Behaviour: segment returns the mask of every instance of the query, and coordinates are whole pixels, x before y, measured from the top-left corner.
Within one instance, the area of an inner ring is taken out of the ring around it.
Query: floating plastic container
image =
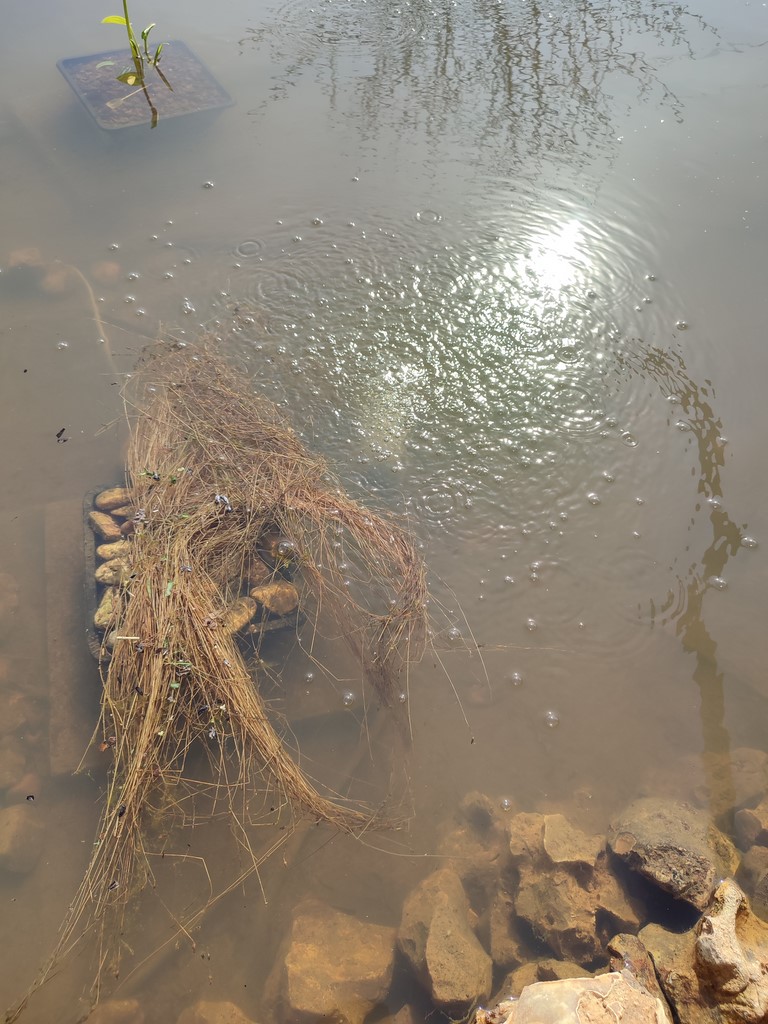
[[[158,68],[148,65],[145,73],[146,87],[128,85],[117,80],[117,76],[133,67],[130,51],[125,49],[59,60],[57,66],[75,93],[99,126],[110,131],[154,123],[195,113],[218,110],[234,104],[232,98],[218,82],[199,58],[180,39],[165,43]]]

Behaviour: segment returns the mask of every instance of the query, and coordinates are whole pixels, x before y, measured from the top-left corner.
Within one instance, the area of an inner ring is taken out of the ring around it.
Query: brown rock
[[[504,887],[505,877],[511,863],[508,851],[507,831],[507,820],[493,801],[482,793],[473,790],[463,798],[451,823],[442,833],[438,846],[438,853],[450,861],[450,867],[459,875],[474,911],[479,915],[487,914],[499,889]]]
[[[536,981],[539,982],[562,980],[573,978],[585,978],[585,972],[584,967],[574,962],[551,959],[538,960],[536,967]]]
[[[521,965],[526,958],[525,943],[520,935],[514,912],[514,899],[506,892],[500,888],[494,895],[488,913],[488,948],[495,968],[508,972]]]
[[[492,962],[469,926],[469,903],[459,878],[450,868],[443,868],[424,879],[405,901],[397,944],[437,1006],[451,1009],[466,1006],[478,998],[487,998],[491,988]]]
[[[40,283],[41,290],[50,295],[62,295],[72,286],[73,280],[72,269],[65,265],[55,263],[47,269]]]
[[[543,841],[544,850],[552,863],[556,865],[581,865],[592,868],[599,852],[604,848],[603,836],[595,835],[589,836],[573,826],[562,814],[552,814],[544,816]]]
[[[122,535],[118,524],[107,512],[91,511],[88,517],[90,526],[99,537],[106,542],[114,542],[120,540]]]
[[[760,1024],[768,1018],[768,926],[750,912],[746,899],[734,881],[726,880],[717,889],[705,914],[695,928],[680,935],[667,932],[658,925],[650,925],[640,932],[640,938],[650,953],[662,988],[679,1021],[694,1024]]]
[[[297,589],[290,583],[286,581],[278,581],[253,588],[250,592],[250,597],[271,614],[284,617],[297,609],[299,601],[299,595]]]
[[[44,828],[35,805],[27,802],[7,807],[0,811],[0,868],[16,873],[25,873],[33,869],[41,853],[44,835]]]
[[[754,809],[746,808],[739,810],[735,816],[735,835],[738,846],[745,851],[754,845],[768,847],[768,798],[764,798]]]
[[[41,268],[43,264],[41,253],[37,247],[30,246],[26,247],[21,247],[11,251],[8,257],[8,268],[29,267],[36,267]]]
[[[607,946],[610,969],[615,972],[628,971],[646,991],[657,997],[663,1005],[668,1024],[674,1024],[672,1015],[658,981],[650,955],[641,941],[636,935],[623,933],[615,936]]]
[[[544,846],[544,832],[545,818],[542,814],[530,813],[518,813],[509,821],[509,846],[512,862],[519,867],[526,866],[535,867],[540,864],[545,855]]]
[[[177,1024],[254,1024],[251,1018],[247,1017],[237,1005],[228,1001],[206,1001],[202,1000],[185,1009],[178,1018]]]
[[[246,627],[256,614],[258,610],[258,606],[255,600],[249,597],[242,597],[235,599],[227,608],[222,618],[222,626],[228,633],[233,634]]]
[[[280,1000],[287,1022],[327,1019],[335,1024],[361,1024],[368,1013],[385,998],[393,972],[395,929],[364,923],[314,900],[301,904],[294,913],[288,948],[283,965],[278,965]]]
[[[120,278],[122,271],[121,265],[118,262],[109,260],[101,260],[94,262],[91,266],[91,275],[96,282],[105,285],[115,284]]]
[[[96,1006],[87,1019],[87,1024],[144,1024],[145,1016],[138,1001],[134,999],[117,1000],[111,999]]]
[[[560,867],[543,873],[527,870],[521,876],[520,886],[516,896],[515,907],[518,917],[527,922],[537,937],[544,942],[562,959],[571,959],[586,965],[592,964],[602,953],[602,944],[596,933],[595,893],[584,889],[570,872]]]
[[[95,571],[95,578],[97,583],[109,586],[116,586],[126,582],[130,577],[132,570],[131,566],[126,559],[113,559],[99,565]]]
[[[691,904],[700,910],[707,905],[717,879],[734,871],[739,860],[731,843],[711,825],[707,814],[680,802],[649,797],[635,801],[611,823],[608,839],[611,849],[632,869],[674,896]]]
[[[131,493],[126,487],[113,487],[99,493],[94,500],[94,507],[100,511],[109,512],[124,506],[130,505],[131,499]]]
[[[19,739],[13,736],[5,736],[0,747],[0,790],[6,790],[18,783],[25,774],[27,769],[27,757],[24,745]]]

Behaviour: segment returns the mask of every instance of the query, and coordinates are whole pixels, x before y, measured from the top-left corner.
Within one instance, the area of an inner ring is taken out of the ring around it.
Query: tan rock
[[[598,854],[604,847],[603,836],[595,835],[590,836],[575,827],[561,814],[552,814],[544,816],[543,843],[544,849],[551,862],[556,865],[583,865],[591,868],[594,864]]]
[[[25,873],[33,869],[42,851],[44,835],[44,827],[40,817],[39,809],[32,803],[26,803],[13,805],[0,810],[0,868],[15,873]]]
[[[37,247],[29,246],[27,247],[21,247],[11,251],[8,256],[8,268],[29,267],[42,267],[43,263],[40,250]]]
[[[105,285],[111,285],[116,283],[120,278],[122,271],[121,265],[118,262],[110,260],[100,260],[91,264],[90,272],[94,280],[99,283]]]
[[[286,1021],[327,1020],[340,1024],[361,1024],[369,1012],[385,999],[391,982],[394,960],[395,931],[391,928],[365,923],[312,899],[300,905],[294,914],[287,952],[282,965],[278,965],[281,1007]]]
[[[245,1015],[243,1011],[234,1003],[227,1001],[208,1001],[202,1000],[185,1009],[177,1019],[177,1024],[254,1024],[253,1020]]]
[[[696,927],[681,934],[670,933],[658,925],[650,925],[642,930],[639,937],[650,953],[662,988],[678,1019],[689,1024],[762,1024],[768,1017],[768,926],[751,913],[745,897],[734,881],[727,880],[718,886],[710,905]]]
[[[119,558],[127,559],[131,557],[134,552],[134,548],[132,544],[129,540],[120,540],[113,542],[99,545],[96,549],[96,554],[98,558],[104,561],[110,561]]]
[[[126,487],[112,487],[101,492],[94,498],[94,506],[97,510],[108,512],[130,504],[131,500],[131,493]]]
[[[586,977],[536,983],[524,989],[518,1001],[508,1006],[509,1012],[503,1024],[617,1024],[666,1024],[663,1006],[658,999],[647,992],[629,975],[609,973],[596,977]],[[477,1016],[477,1024],[486,1024],[487,1019]]]
[[[479,915],[487,914],[497,894],[504,886],[511,863],[506,835],[507,820],[496,803],[480,792],[472,791],[463,798],[453,819],[442,831],[438,846],[438,853],[448,860],[450,867],[459,875],[474,911]]]
[[[40,283],[41,289],[49,295],[62,295],[73,285],[73,275],[70,267],[62,264],[53,263],[46,271]]]
[[[145,1015],[138,1001],[134,999],[126,999],[122,1000],[110,999],[96,1006],[87,1019],[87,1024],[144,1024]]]
[[[512,860],[515,865],[519,867],[525,866],[536,867],[541,863],[545,855],[544,844],[544,831],[545,817],[540,814],[523,812],[515,815],[509,822],[509,847]]]
[[[88,517],[90,526],[99,537],[106,542],[114,542],[120,540],[122,536],[119,525],[107,512],[91,511]]]
[[[94,625],[98,630],[103,631],[107,629],[113,622],[114,618],[120,607],[120,591],[115,587],[107,587],[104,592],[94,615]]]
[[[438,1007],[454,1009],[467,1006],[477,998],[487,998],[491,990],[492,962],[472,931],[469,922],[469,902],[457,874],[449,868],[443,868],[428,876],[411,893],[405,901],[397,944]]]
[[[521,965],[526,960],[526,945],[520,933],[515,915],[513,898],[500,888],[494,895],[488,913],[488,949],[496,969],[508,972]]]
[[[95,571],[95,578],[97,583],[108,586],[117,586],[127,582],[132,572],[132,568],[129,562],[125,559],[113,559],[99,565]]]
[[[664,1007],[668,1024],[673,1024],[672,1013],[660,987],[650,955],[637,935],[621,933],[613,937],[607,946],[610,969],[615,972],[627,971],[650,993],[658,998]]]
[[[247,626],[255,616],[258,610],[258,603],[251,597],[240,597],[235,600],[227,608],[222,618],[222,626],[228,633],[233,634],[238,632]]]
[[[299,595],[295,586],[287,581],[277,581],[254,588],[250,591],[250,597],[271,614],[279,616],[284,616],[292,613],[298,607]]]

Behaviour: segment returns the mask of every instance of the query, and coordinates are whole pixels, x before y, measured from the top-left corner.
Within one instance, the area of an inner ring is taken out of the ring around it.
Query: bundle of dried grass
[[[332,630],[350,646],[382,704],[401,706],[395,698],[406,685],[399,675],[421,650],[425,632],[426,601],[424,568],[402,529],[350,499],[330,475],[323,459],[310,454],[271,402],[253,395],[248,379],[237,374],[210,350],[158,343],[143,360],[131,382],[127,405],[133,423],[127,463],[128,485],[135,511],[131,578],[121,588],[112,624],[113,652],[104,672],[100,732],[113,750],[114,759],[95,852],[63,930],[59,956],[95,923],[101,933],[103,965],[114,951],[105,930],[118,932],[127,901],[151,874],[145,843],[149,815],[163,804],[164,792],[185,780],[185,767],[192,747],[201,747],[210,758],[210,784],[231,815],[238,842],[259,862],[249,845],[245,794],[259,786],[281,791],[285,807],[353,834],[366,830],[384,816],[319,791],[280,742],[229,621],[267,544],[277,548],[276,575],[289,569],[300,592],[304,642],[311,649],[313,635]]]

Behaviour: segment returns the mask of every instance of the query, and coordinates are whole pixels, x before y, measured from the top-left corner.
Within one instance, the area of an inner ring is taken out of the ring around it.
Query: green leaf
[[[156,23],[152,23],[146,27],[141,33],[141,38],[146,42],[149,34],[154,27],[156,27]]]
[[[99,68],[114,66],[115,62],[110,60],[104,60],[106,61],[99,62],[96,66],[97,69],[101,69]]]
[[[165,596],[168,597],[170,596],[173,590],[174,586],[174,581],[168,581],[165,592]]]
[[[129,71],[117,76],[117,80],[126,84],[130,86],[134,86],[139,79],[135,71]]]
[[[111,15],[113,16],[108,16],[102,19],[102,24],[117,24],[125,26],[127,25],[126,19],[120,15]]]

